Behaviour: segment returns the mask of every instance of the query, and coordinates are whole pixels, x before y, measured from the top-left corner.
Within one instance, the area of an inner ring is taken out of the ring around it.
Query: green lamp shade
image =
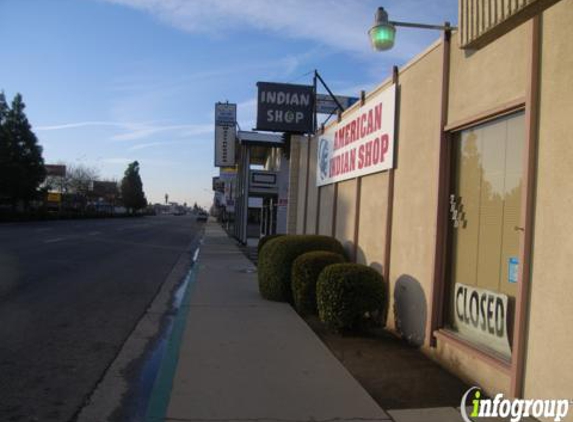
[[[371,42],[372,47],[377,51],[383,51],[391,49],[393,47],[395,39],[395,27],[390,24],[383,24],[374,26],[369,30],[369,34]]]

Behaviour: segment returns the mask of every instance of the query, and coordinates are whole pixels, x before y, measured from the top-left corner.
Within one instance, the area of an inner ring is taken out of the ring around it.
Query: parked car
[[[207,213],[199,212],[196,217],[196,221],[201,222],[206,222],[208,219],[208,215]]]

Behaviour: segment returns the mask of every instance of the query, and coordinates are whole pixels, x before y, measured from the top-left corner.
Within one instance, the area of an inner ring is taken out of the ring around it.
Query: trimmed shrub
[[[293,262],[291,278],[293,299],[294,305],[298,312],[302,314],[317,314],[316,291],[316,283],[321,272],[329,265],[346,262],[345,256],[337,253],[322,251],[315,251],[305,253],[297,257]]]
[[[269,235],[262,237],[264,238],[259,239],[259,242],[257,246],[257,251],[259,254],[265,244],[269,241],[279,237],[284,236],[284,234],[271,234],[273,235]]]
[[[261,294],[265,299],[292,303],[291,274],[291,269],[293,261],[299,256],[307,252],[320,250],[334,252],[344,255],[344,250],[339,241],[332,237],[319,235],[285,235],[274,239],[266,244],[261,250],[258,261],[258,274],[259,290]]]
[[[384,307],[384,291],[383,278],[378,272],[371,268],[360,264],[345,263],[330,265],[322,271],[319,277],[316,290],[318,311],[320,320],[330,328],[336,331],[350,330],[356,330],[380,324]]]

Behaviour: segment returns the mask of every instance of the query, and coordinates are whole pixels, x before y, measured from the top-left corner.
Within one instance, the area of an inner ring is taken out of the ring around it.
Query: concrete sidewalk
[[[328,420],[351,421],[382,421],[391,419],[374,401],[322,343],[314,333],[289,305],[266,301],[260,297],[252,265],[217,224],[209,223],[206,228],[205,240],[200,252],[195,282],[190,293],[185,327],[182,333],[177,364],[172,382],[170,397],[164,416],[156,414],[153,420],[174,421],[323,421]]]

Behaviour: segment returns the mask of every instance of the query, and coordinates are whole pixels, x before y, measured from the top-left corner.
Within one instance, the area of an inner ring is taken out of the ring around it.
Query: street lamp
[[[383,7],[379,7],[376,12],[374,24],[368,32],[373,49],[377,51],[385,51],[391,49],[394,45],[395,40],[396,26],[415,28],[450,31],[456,27],[451,27],[448,21],[443,25],[433,25],[414,23],[391,21],[388,18],[388,14]]]

